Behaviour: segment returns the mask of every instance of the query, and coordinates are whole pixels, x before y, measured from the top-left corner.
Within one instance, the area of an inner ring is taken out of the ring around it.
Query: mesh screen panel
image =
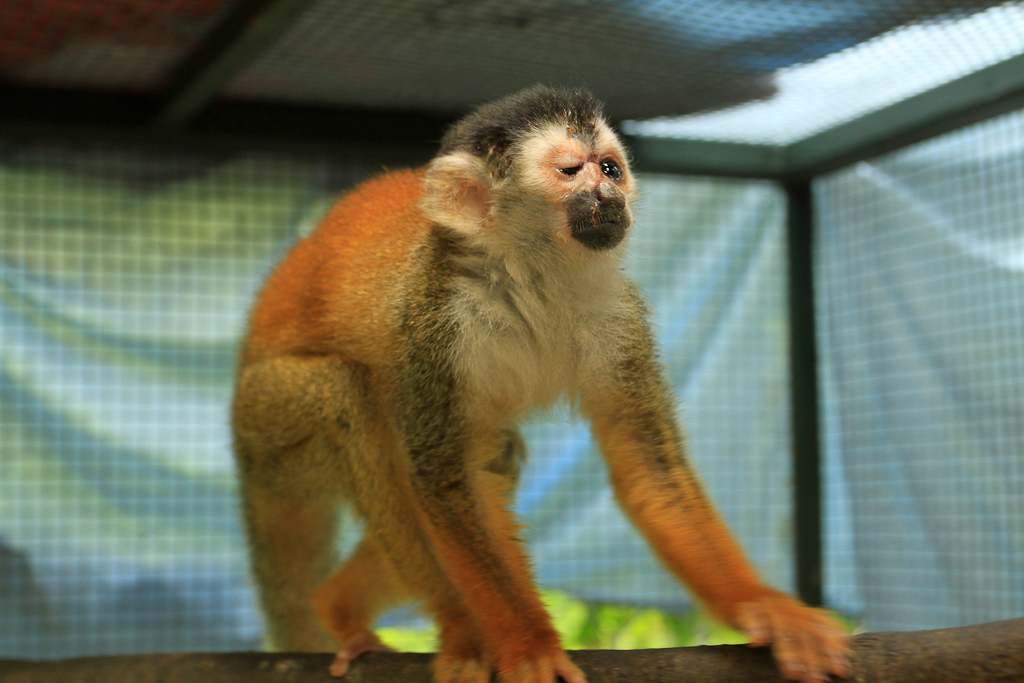
[[[113,147],[79,147],[9,142],[0,146],[0,485],[0,656],[49,657],[122,652],[251,649],[259,647],[260,626],[246,572],[245,550],[237,515],[227,418],[235,350],[251,299],[270,266],[300,234],[309,231],[338,192],[376,169],[356,161],[333,162],[277,155],[160,153]],[[771,581],[789,587],[788,420],[781,195],[771,184],[697,180],[667,176],[645,178],[645,195],[629,268],[650,296],[667,364],[689,422],[692,450],[713,494]],[[584,428],[557,414],[527,427],[532,455],[517,506],[532,529],[530,540],[543,583],[589,598],[681,608],[686,594],[666,576],[615,507]]]
[[[944,18],[908,24],[866,42],[835,51],[816,60],[784,66],[774,73],[775,95],[765,101],[752,102],[721,111],[685,117],[626,123],[627,132],[646,135],[783,145],[790,144],[824,130],[855,119],[1004,60],[1024,54],[1024,3],[1010,2],[966,17],[955,14]],[[840,25],[833,23],[827,30],[840,31]]]
[[[248,305],[270,262],[318,218],[333,195],[366,172],[360,165],[297,161],[282,157],[155,154],[126,150],[7,144],[0,153],[0,443],[0,650],[5,656],[40,657],[127,652],[257,648],[259,624],[246,583],[244,548],[237,517],[227,415],[236,346]]]
[[[746,100],[772,92],[764,72],[746,67],[715,44],[696,45],[678,35],[692,31],[682,22],[685,7],[666,6],[652,10],[614,3],[529,1],[512,3],[489,0],[471,3],[440,3],[424,0],[340,4],[327,0],[318,0],[280,39],[237,78],[226,91],[228,97],[285,99],[357,106],[454,112],[535,83],[587,83],[597,88],[603,79],[616,85],[601,90],[614,110],[630,115],[661,111],[687,111]],[[713,72],[697,68],[709,49],[719,52]],[[722,22],[709,11],[708,22]],[[661,87],[666,81],[676,84],[671,90]],[[700,33],[692,32],[699,44]]]
[[[598,0],[385,0],[365,2],[286,0],[280,7],[294,7],[298,18],[244,22],[270,43],[218,93],[222,98],[452,114],[537,82],[586,85],[605,100],[614,119],[684,118],[631,122],[630,133],[776,144],[786,144],[1024,52],[1024,7],[1019,0],[851,0],[825,3],[808,0],[674,0],[669,2]],[[216,21],[235,10],[248,12],[261,4],[239,0],[11,0],[0,5],[0,81],[61,88],[151,92],[165,84],[169,72],[189,56]]]
[[[157,86],[168,71],[194,47],[218,15],[233,2],[229,0],[30,0],[8,0],[0,4],[0,76],[5,80],[34,85],[63,87],[144,90]]]
[[[479,0],[472,2],[436,2],[432,0],[393,0],[371,3],[341,3],[319,0],[278,41],[238,77],[225,92],[230,97],[311,101],[352,106],[455,111],[535,83],[584,84],[602,96],[615,118],[679,115],[772,96],[775,90],[771,77],[781,67],[808,62],[856,44],[897,26],[944,16],[958,16],[995,3],[988,1],[958,2],[903,0],[866,0],[828,3],[788,0],[767,3],[744,0],[679,0],[672,2],[617,2],[606,0]],[[758,116],[753,116],[744,125],[757,126]],[[895,65],[891,61],[884,68],[887,75]],[[831,109],[834,117],[846,105]]]
[[[863,613],[870,629],[932,628],[1022,616],[1024,607],[1024,283],[1024,113],[1014,113],[849,169],[816,181],[819,229],[818,266],[829,503],[828,552],[831,602]]]

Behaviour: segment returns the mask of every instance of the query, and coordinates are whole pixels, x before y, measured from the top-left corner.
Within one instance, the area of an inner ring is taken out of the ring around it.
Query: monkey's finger
[[[843,678],[849,677],[852,673],[850,662],[851,652],[849,635],[842,630],[825,612],[818,610],[813,611],[816,621],[804,630],[807,646],[814,655],[816,660],[816,666],[823,672],[831,673]]]
[[[824,650],[826,662],[826,670],[831,673],[841,678],[849,678],[853,674],[851,661],[852,651],[850,644],[850,636],[837,628],[832,627],[822,638],[818,646]]]
[[[769,644],[772,638],[771,624],[766,612],[753,604],[747,603],[739,607],[736,619],[736,625],[750,640],[749,645],[755,647],[765,646]]]
[[[586,677],[580,669],[574,664],[569,659],[565,654],[560,659],[556,661],[553,668],[555,675],[567,683],[587,683]]]
[[[834,675],[845,679],[853,676],[853,671],[848,650],[842,653],[832,652],[829,659],[828,671]]]
[[[337,653],[329,668],[330,675],[336,677],[343,677],[348,671],[352,657],[346,655],[342,653]]]
[[[435,675],[434,679],[439,683],[488,683],[492,678],[492,668],[489,663],[475,658],[463,658],[439,655],[434,667]]]
[[[557,683],[558,678],[567,683],[587,683],[586,677],[578,667],[572,663],[564,652],[553,655],[544,656],[521,663],[513,668],[499,672],[499,680],[503,683]]]
[[[799,634],[787,631],[780,631],[773,634],[772,647],[773,655],[783,676],[790,680],[806,681],[809,668],[809,664],[806,660],[806,650]]]
[[[825,683],[828,677],[826,670],[827,654],[820,651],[814,637],[806,631],[789,636],[792,640],[790,649],[793,658],[787,662],[780,659],[780,666],[784,674],[793,679],[807,683]]]
[[[348,672],[351,662],[360,655],[369,652],[385,652],[394,650],[381,642],[371,631],[353,637],[347,640],[338,651],[329,668],[330,674],[335,677],[342,677]]]
[[[827,682],[829,672],[845,678],[850,674],[848,659],[848,637],[820,612],[815,611],[810,614],[820,619],[802,620],[793,619],[796,615],[782,614],[772,615],[773,643],[773,654],[784,676],[791,679],[811,683]]]

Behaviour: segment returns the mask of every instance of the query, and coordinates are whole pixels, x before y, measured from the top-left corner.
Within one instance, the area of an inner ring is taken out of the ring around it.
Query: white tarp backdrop
[[[298,236],[309,231],[337,193],[374,169],[368,166],[264,155],[203,155],[7,143],[0,146],[0,656],[64,656],[116,652],[254,648],[260,639],[237,515],[227,419],[235,348],[251,298],[271,265]],[[818,310],[826,471],[826,594],[829,602],[879,628],[940,627],[1024,614],[1024,116],[1017,113],[816,181]],[[784,196],[770,183],[648,176],[627,268],[646,290],[695,460],[714,498],[769,581],[783,588],[792,587]],[[588,599],[685,608],[689,599],[660,568],[617,510],[584,425],[557,412],[527,427],[532,455],[518,501],[542,583]]]
[[[861,605],[872,629],[930,628],[1017,617],[1024,615],[1024,113],[1017,112],[873,162],[860,164],[817,182],[819,330],[823,363],[821,375],[827,443],[829,520],[835,532],[829,536],[830,591],[836,604]]]

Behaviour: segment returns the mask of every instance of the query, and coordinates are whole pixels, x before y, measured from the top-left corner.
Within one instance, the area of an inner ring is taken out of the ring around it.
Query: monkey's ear
[[[457,152],[433,159],[427,167],[424,181],[425,191],[420,205],[428,218],[438,223],[468,234],[473,234],[486,227],[493,203],[489,173],[483,160],[464,152]]]

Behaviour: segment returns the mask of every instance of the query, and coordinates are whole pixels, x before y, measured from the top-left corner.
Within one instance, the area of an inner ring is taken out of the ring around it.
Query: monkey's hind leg
[[[345,564],[316,592],[313,606],[338,644],[338,651],[329,671],[335,676],[343,676],[348,670],[350,663],[363,652],[391,651],[371,629],[375,618],[389,608],[411,599],[408,589],[376,541],[366,537]]]
[[[358,369],[334,358],[280,357],[245,367],[240,373],[233,408],[233,428],[251,562],[265,621],[267,645],[274,650],[329,652],[337,647],[313,605],[314,594],[337,565],[336,539],[344,476],[344,453],[337,450],[346,443],[344,432],[358,432],[362,408],[362,380]]]
[[[329,574],[337,559],[334,551],[335,533],[337,529],[338,507],[336,501],[325,497],[290,497],[243,480],[243,498],[250,549],[252,570],[258,587],[265,626],[265,645],[269,650],[291,652],[328,652],[337,646],[312,607],[315,590]]]

